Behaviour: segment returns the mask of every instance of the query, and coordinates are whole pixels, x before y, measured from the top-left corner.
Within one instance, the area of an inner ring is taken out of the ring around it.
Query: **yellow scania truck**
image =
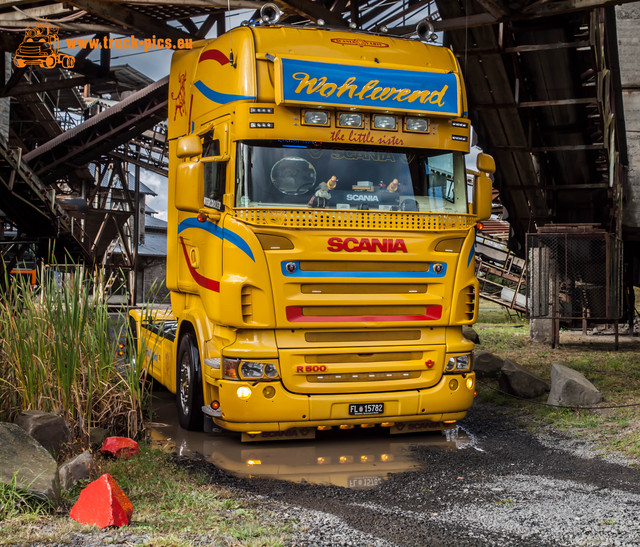
[[[421,426],[442,428],[464,417],[474,399],[473,344],[462,335],[462,326],[472,324],[477,318],[478,286],[474,273],[475,224],[490,215],[492,158],[481,153],[474,185],[468,192],[464,154],[469,152],[470,131],[466,95],[458,63],[450,50],[420,41],[319,26],[280,26],[271,19],[255,26],[245,25],[173,55],[169,88],[169,148],[170,158],[166,284],[171,292],[171,310],[133,310],[130,316],[149,374],[175,394],[181,426],[199,430],[206,419],[225,429],[270,438],[319,429],[386,426],[415,431]]]

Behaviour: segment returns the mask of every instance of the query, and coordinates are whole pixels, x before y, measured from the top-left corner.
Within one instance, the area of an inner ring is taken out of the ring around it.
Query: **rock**
[[[30,435],[49,451],[55,458],[72,443],[72,438],[71,433],[63,417],[59,414],[34,410],[27,410],[21,412],[14,422],[21,427]]]
[[[480,344],[480,339],[478,334],[472,327],[468,326],[464,325],[466,326],[462,326],[462,333],[465,338],[469,340],[475,344]]]
[[[16,477],[16,486],[39,498],[48,500],[57,506],[60,498],[60,488],[57,469],[57,463],[48,450],[27,433],[23,428],[16,424],[0,423],[0,478],[5,484],[10,484],[14,476]]]
[[[499,380],[500,388],[508,393],[524,398],[531,399],[542,395],[551,389],[548,383],[517,363],[507,358],[504,362],[503,366],[501,370],[502,373]]]
[[[139,448],[138,443],[131,439],[124,437],[108,437],[104,442],[101,451],[104,454],[121,459],[128,459],[139,454]]]
[[[553,320],[548,318],[538,318],[530,320],[530,336],[533,341],[546,344],[551,344],[553,337]]]
[[[478,350],[474,352],[474,369],[478,378],[487,377],[497,377],[503,365],[504,360],[488,352],[480,350]]]
[[[588,406],[596,404],[602,401],[602,395],[589,380],[588,380],[580,373],[563,365],[553,363],[551,371],[551,390],[548,399],[547,404],[569,406]]]
[[[79,498],[69,514],[71,518],[83,524],[94,525],[103,528],[110,526],[120,527],[129,524],[133,510],[132,504],[113,478],[108,474],[104,474],[81,491]]]
[[[96,447],[101,446],[107,437],[108,433],[107,429],[100,427],[91,427],[89,430],[89,440],[91,447]]]
[[[93,455],[89,451],[85,451],[80,454],[63,463],[58,470],[59,478],[62,491],[68,490],[74,486],[79,481],[89,479],[91,471],[94,465]]]

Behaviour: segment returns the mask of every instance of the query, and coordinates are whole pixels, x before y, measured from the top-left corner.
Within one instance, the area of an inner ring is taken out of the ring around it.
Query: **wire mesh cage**
[[[584,231],[570,231],[542,232],[527,235],[527,249],[529,264],[527,285],[530,318],[540,318],[608,322],[618,322],[622,316],[622,245],[616,234],[586,228]]]

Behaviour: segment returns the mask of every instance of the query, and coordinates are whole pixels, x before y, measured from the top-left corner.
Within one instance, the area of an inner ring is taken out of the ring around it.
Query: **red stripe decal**
[[[427,306],[424,315],[401,315],[379,316],[305,316],[302,312],[302,307],[298,306],[291,306],[286,308],[286,312],[287,320],[291,322],[383,322],[416,321],[437,320],[441,318],[442,314],[442,306],[438,305]]]
[[[214,60],[224,66],[230,62],[229,58],[222,52],[220,50],[212,49],[213,50],[208,50],[202,53],[199,58],[199,62],[206,60]]]
[[[184,241],[181,237],[180,239],[187,266],[193,278],[197,284],[209,290],[216,292],[220,292],[219,282],[215,280],[207,278],[203,276],[192,267]]]

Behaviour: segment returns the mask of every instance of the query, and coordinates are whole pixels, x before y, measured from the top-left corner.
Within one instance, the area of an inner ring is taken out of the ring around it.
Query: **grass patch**
[[[87,534],[133,536],[135,543],[158,546],[175,546],[199,544],[281,546],[289,536],[293,522],[284,522],[268,509],[239,498],[228,490],[212,484],[202,475],[189,473],[173,463],[170,456],[158,449],[141,443],[139,457],[128,460],[115,460],[98,458],[97,476],[109,472],[133,504],[133,513],[131,525],[115,530],[100,531],[97,527],[83,526],[68,517],[68,512],[79,496],[80,486],[67,493],[68,506],[57,515],[36,514],[27,522],[17,516],[9,517],[3,524],[3,540],[9,544],[52,543],[72,544],[74,535]]]
[[[508,408],[518,413],[531,428],[550,427],[570,435],[588,439],[607,452],[617,452],[632,459],[640,459],[640,406],[630,406],[640,402],[640,339],[629,337],[621,339],[619,352],[613,350],[613,336],[584,336],[579,332],[561,331],[560,344],[557,348],[531,341],[528,323],[520,326],[509,323],[501,324],[478,324],[474,326],[482,342],[476,348],[513,360],[549,382],[552,365],[556,363],[564,365],[583,374],[604,395],[599,407],[621,407],[596,410],[576,410],[547,407],[539,403],[546,403],[546,397],[534,402],[523,401],[495,391],[498,382],[484,380],[478,384],[479,399]]]
[[[52,512],[52,505],[48,502],[30,494],[17,486],[17,478],[15,474],[10,481],[6,482],[0,480],[0,522],[10,519],[18,517],[35,519],[44,514]]]

